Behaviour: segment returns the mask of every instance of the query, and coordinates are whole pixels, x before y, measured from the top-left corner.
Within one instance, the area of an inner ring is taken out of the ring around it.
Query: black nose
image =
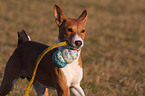
[[[78,40],[79,41],[75,41],[75,45],[79,47],[80,46],[82,45],[82,41]]]

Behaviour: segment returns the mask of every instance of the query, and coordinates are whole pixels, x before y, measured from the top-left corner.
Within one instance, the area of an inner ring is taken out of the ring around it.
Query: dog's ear
[[[56,21],[56,23],[59,27],[65,19],[66,21],[67,19],[64,14],[62,10],[59,6],[55,4],[54,7],[54,14]]]
[[[84,10],[80,16],[79,15],[78,19],[81,20],[85,25],[87,21],[87,15],[88,17],[87,12],[87,10]]]

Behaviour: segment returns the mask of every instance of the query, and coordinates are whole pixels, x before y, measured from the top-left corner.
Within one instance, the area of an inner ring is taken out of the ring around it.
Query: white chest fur
[[[79,66],[79,62],[78,59],[80,55],[80,51],[79,50],[77,59],[75,59],[72,63],[68,64],[67,65],[66,67],[62,68],[62,70],[64,73],[64,74],[66,77],[67,84],[69,87],[77,84],[80,84],[81,79],[82,81],[83,73],[83,69]]]

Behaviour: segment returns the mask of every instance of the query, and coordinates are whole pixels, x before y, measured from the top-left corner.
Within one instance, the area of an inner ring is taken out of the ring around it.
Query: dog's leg
[[[4,96],[9,93],[9,90],[10,92],[15,82],[19,77],[21,65],[20,67],[20,60],[15,59],[18,58],[17,56],[13,55],[14,56],[10,56],[12,57],[8,60],[7,65],[5,69],[4,77],[3,80],[1,84],[0,91],[0,96]]]
[[[69,88],[66,84],[66,86],[58,86],[57,88],[57,92],[58,96],[70,96],[70,93]]]
[[[48,88],[45,88],[45,91],[44,96],[49,96],[48,91],[49,91]]]
[[[70,87],[71,93],[76,96],[85,96],[83,89],[79,86],[81,85],[77,85]]]
[[[34,88],[37,93],[38,96],[43,96],[45,91],[45,87],[40,84],[36,81],[34,81],[33,84]]]
[[[0,89],[0,96],[4,96],[8,94],[11,90],[15,81],[16,80],[4,79],[3,79]]]
[[[12,90],[15,83],[18,78],[19,77],[11,76],[12,75],[10,72],[9,74],[5,74],[3,80],[1,84],[0,91],[0,96],[4,96],[10,92]],[[6,71],[6,73],[7,73],[7,72]]]

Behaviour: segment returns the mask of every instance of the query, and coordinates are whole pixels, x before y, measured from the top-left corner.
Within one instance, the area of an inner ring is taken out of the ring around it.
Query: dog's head
[[[59,27],[59,38],[58,38],[60,42],[65,41],[66,41],[70,44],[66,47],[73,49],[78,50],[84,45],[84,41],[83,41],[85,37],[86,29],[85,30],[87,19],[87,12],[85,9],[82,13],[77,19],[71,19],[66,17],[63,12],[61,8],[57,5],[55,5],[54,8],[54,14],[56,21],[56,23]]]

